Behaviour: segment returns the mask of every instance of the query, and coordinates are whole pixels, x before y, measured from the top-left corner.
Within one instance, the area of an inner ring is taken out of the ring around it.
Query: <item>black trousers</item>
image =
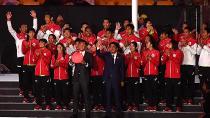
[[[88,78],[84,78],[87,79],[87,80],[82,79],[74,77],[72,81],[73,87],[73,112],[74,115],[78,115],[79,103],[80,96],[80,92],[82,92],[83,98],[85,104],[86,116],[90,116],[90,105],[89,96],[89,92],[88,88],[89,84]]]
[[[206,85],[209,90],[210,88],[210,67],[199,67],[199,73],[200,85],[202,92],[205,98],[205,91],[207,90],[204,90],[204,85]]]
[[[127,104],[131,105],[132,104],[139,105],[140,99],[140,89],[139,78],[136,78],[130,77],[126,79],[126,84],[125,82],[126,89],[127,103]]]
[[[44,96],[44,100],[46,103],[46,105],[51,105],[50,90],[49,91],[50,85],[50,80],[48,76],[36,76],[35,79],[35,91],[36,103],[41,106],[43,101],[43,97],[41,96]]]
[[[19,86],[20,90],[23,90],[23,77],[24,79],[23,74],[23,63],[24,57],[18,57],[17,60],[17,64],[16,62],[17,67],[17,71],[19,76]]]
[[[116,107],[117,114],[120,114],[122,110],[121,105],[121,95],[120,90],[121,92],[120,84],[120,80],[118,80],[115,78],[107,78],[109,79],[105,80],[106,92],[106,109],[107,115],[110,115],[111,114],[112,106],[112,93],[113,91],[114,99]]]
[[[193,99],[195,86],[194,81],[195,81],[195,77],[194,73],[195,67],[191,65],[182,65],[181,68],[181,75],[182,85],[183,95],[183,99]]]
[[[55,98],[55,93],[56,89],[55,91],[54,80],[54,69],[51,68],[50,71],[50,85],[49,90],[51,98]]]
[[[24,65],[23,68],[23,94],[25,98],[29,98],[28,94],[30,90],[31,91],[34,93],[34,78],[35,66],[30,66]]]
[[[54,80],[55,94],[56,101],[57,105],[63,106],[61,105],[68,106],[69,100],[69,81],[67,80]]]
[[[145,84],[146,88],[145,86],[145,92],[148,98],[148,105],[151,106],[157,106],[158,99],[157,94],[157,84],[158,78],[155,76],[145,76],[145,81],[146,79]]]
[[[103,106],[104,102],[104,89],[103,80],[101,76],[94,76],[96,77],[91,77],[90,86],[90,90],[93,97],[93,105],[97,105],[102,104]]]
[[[165,94],[165,79],[164,74],[165,76],[165,71],[166,65],[160,65],[159,69],[160,71],[159,70],[159,75],[158,79],[159,79],[158,87],[157,91],[158,89],[158,99],[160,100],[164,100],[166,95]]]
[[[181,92],[181,83],[180,79],[174,78],[167,78],[166,81],[166,106],[172,109],[172,105],[174,102],[174,97],[177,97],[176,102],[176,106],[178,107],[182,107],[182,103]]]

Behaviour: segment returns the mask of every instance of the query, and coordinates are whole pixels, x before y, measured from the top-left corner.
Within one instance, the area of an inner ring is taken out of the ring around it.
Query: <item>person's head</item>
[[[149,35],[148,38],[148,39],[146,43],[146,48],[150,50],[153,49],[157,48],[156,47],[156,43],[153,37],[154,36]]]
[[[79,50],[79,44],[81,39],[77,38],[74,42],[74,46],[76,50]]]
[[[147,28],[153,26],[152,21],[151,20],[147,18],[146,20],[145,18],[145,27]]]
[[[62,15],[58,15],[56,19],[56,22],[63,22],[64,20],[63,16]]]
[[[71,29],[70,28],[66,28],[63,30],[63,34],[65,38],[69,38],[71,35]]]
[[[40,39],[39,42],[39,47],[42,48],[46,47],[47,44],[47,40],[45,39]]]
[[[133,52],[137,51],[137,43],[135,42],[131,42],[129,47],[131,52]]]
[[[85,29],[85,32],[86,36],[91,36],[92,34],[92,30],[88,25]]]
[[[125,21],[124,19],[123,26],[125,29],[127,25],[130,24],[130,20],[126,19]]]
[[[110,38],[114,35],[113,34],[111,29],[107,29],[105,35],[106,38]]]
[[[36,29],[32,28],[28,30],[28,33],[29,39],[33,39],[35,35],[35,30]]]
[[[210,28],[204,28],[202,34],[200,35],[204,38],[208,38],[210,35]]]
[[[186,35],[189,35],[190,33],[190,27],[186,27],[183,29],[183,33]]]
[[[53,44],[51,43],[55,43],[56,39],[56,36],[54,34],[50,34],[48,37],[48,43]]]
[[[104,19],[103,22],[103,28],[106,29],[110,28],[111,23],[110,23],[109,19]]]
[[[21,24],[19,28],[19,31],[22,33],[26,33],[28,28],[26,24]]]
[[[178,42],[174,40],[170,40],[172,41],[170,42],[168,47],[170,48],[168,49],[177,50],[178,48]]]
[[[88,23],[85,22],[81,24],[81,30],[84,34],[86,27],[90,26],[88,24]]]
[[[85,51],[86,50],[87,42],[85,40],[81,39],[79,42],[79,50],[81,51]]]
[[[182,24],[182,30],[184,31],[185,28],[190,26],[187,24],[189,23],[185,22]]]
[[[59,53],[61,53],[65,54],[65,46],[61,43],[59,43],[55,46],[57,47],[57,52]]]
[[[97,49],[96,46],[96,45],[98,42],[99,41],[95,41],[93,45],[91,46],[90,51],[91,53],[95,53]]]
[[[147,19],[148,18],[146,14],[141,14],[141,15],[138,19],[138,23],[140,24],[144,24],[146,18]]]
[[[54,18],[50,15],[52,14],[46,13],[44,18],[45,20],[46,25],[47,24],[51,23],[51,22],[53,19]]]
[[[119,48],[119,44],[115,42],[111,42],[109,45],[109,52],[113,54],[117,52],[118,52]]]
[[[160,39],[164,39],[168,38],[169,34],[167,33],[169,32],[163,31],[160,36]]]
[[[126,30],[126,33],[130,35],[133,34],[134,30],[134,25],[132,24],[128,24],[126,27],[125,32]]]

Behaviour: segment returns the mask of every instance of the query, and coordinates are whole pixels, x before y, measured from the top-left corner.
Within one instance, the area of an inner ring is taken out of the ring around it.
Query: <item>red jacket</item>
[[[59,53],[57,59],[55,59],[55,55],[52,56],[51,66],[54,70],[54,80],[67,80],[68,78],[68,68],[69,56],[68,54],[64,55],[66,56],[64,57],[60,54]],[[59,64],[56,64],[56,60],[58,63]]]
[[[57,30],[61,31],[59,30],[61,30],[60,26],[54,23],[49,23],[51,24],[46,24],[46,29],[51,31],[53,33]]]
[[[131,35],[129,35],[125,33],[126,34],[121,35],[122,39],[121,38],[120,43],[122,43],[126,46],[130,44],[132,42],[140,42],[140,39],[133,34]]]
[[[143,41],[144,41],[146,36],[149,35],[149,31],[148,33],[147,28],[143,28],[139,30],[139,36],[142,42]],[[152,35],[156,42],[157,40],[158,42],[158,34],[156,30],[154,28],[154,33]]]
[[[91,36],[83,36],[83,38],[81,39],[83,39],[88,43],[91,45],[95,43],[96,39],[96,37],[93,33]]]
[[[33,39],[26,41],[25,39],[22,43],[22,50],[23,54],[25,54],[23,65],[35,65],[34,60],[33,62],[34,51],[39,48],[39,41],[37,39]]]
[[[140,72],[141,58],[140,54],[137,52],[133,52],[135,53],[130,53],[126,55],[125,56],[125,61],[127,69],[126,70],[126,77],[137,77],[135,78],[140,77]]]
[[[173,78],[180,79],[180,65],[182,64],[183,58],[183,52],[180,50],[172,50],[168,56],[165,52],[161,58],[161,61],[164,63],[166,63],[165,78]]]
[[[51,52],[52,55],[54,55],[57,49],[56,45],[54,44],[48,44],[47,47]]]
[[[171,39],[170,38],[167,38],[160,40],[158,47],[161,53],[162,52],[163,52],[169,48],[166,46],[166,45],[171,42]]]
[[[99,55],[93,54],[93,63],[94,61],[93,68],[91,70],[91,76],[94,76],[92,77],[97,76],[103,76],[104,67],[104,63],[103,59],[98,56]]]
[[[114,39],[116,38],[110,37],[112,38],[107,38],[103,40],[101,40],[103,45],[107,47],[108,47],[111,42],[115,42],[119,43],[118,40]]]
[[[142,64],[144,68],[144,75],[158,75],[158,67],[160,58],[160,54],[158,50],[152,49],[154,50],[150,50],[146,49],[148,50],[143,51],[142,58]],[[151,59],[148,59],[149,58]]]
[[[35,76],[49,76],[49,69],[51,58],[51,54],[50,50],[49,50],[46,48],[40,48],[36,50],[34,56],[34,62],[36,63],[35,72]]]
[[[68,38],[70,39],[64,38],[59,41],[59,43],[62,43],[65,47],[69,46],[67,44],[73,41],[72,37]]]
[[[104,34],[105,36],[106,30],[102,29],[104,30],[99,31],[97,35],[98,37],[103,38]]]
[[[18,39],[26,39],[27,38],[27,34],[25,33],[20,33],[18,34],[17,35]]]

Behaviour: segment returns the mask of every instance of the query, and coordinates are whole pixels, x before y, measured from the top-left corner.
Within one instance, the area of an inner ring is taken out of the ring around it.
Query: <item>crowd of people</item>
[[[184,23],[180,31],[174,28],[163,27],[162,32],[157,32],[150,19],[145,15],[139,16],[139,27],[138,31],[134,31],[134,25],[128,20],[124,20],[123,25],[119,22],[115,24],[115,30],[110,29],[111,24],[109,19],[104,19],[102,24],[103,28],[96,34],[93,33],[89,23],[85,22],[81,24],[81,32],[77,34],[72,32],[70,26],[64,23],[65,20],[59,15],[56,22],[52,19],[51,14],[46,13],[44,19],[46,24],[41,25],[38,29],[36,12],[33,9],[30,13],[33,20],[33,26],[29,28],[26,24],[22,24],[19,28],[19,34],[14,30],[11,23],[12,17],[12,12],[6,12],[8,30],[15,40],[17,52],[17,67],[19,71],[19,81],[20,95],[24,96],[23,102],[37,102],[33,110],[66,110],[72,108],[74,113],[73,117],[77,118],[78,110],[84,108],[86,111],[86,117],[89,118],[91,110],[98,111],[107,111],[107,117],[113,109],[119,117],[122,110],[131,111],[139,111],[139,104],[148,104],[143,111],[158,111],[160,104],[166,103],[166,107],[162,111],[169,112],[174,111],[172,106],[175,102],[175,112],[182,112],[182,104],[194,104],[195,74],[199,75],[202,94],[205,97],[209,91],[210,77],[209,73],[210,71],[210,31],[208,25],[204,23],[199,34],[193,31],[187,23]],[[73,101],[73,105],[68,104]],[[51,105],[55,102],[56,106]]]

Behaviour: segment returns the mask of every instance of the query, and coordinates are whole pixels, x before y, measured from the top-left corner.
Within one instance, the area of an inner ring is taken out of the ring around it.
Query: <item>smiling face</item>
[[[28,29],[27,25],[26,24],[22,24],[19,29],[21,33],[26,33]]]
[[[111,23],[110,23],[108,19],[106,19],[103,21],[103,25],[104,29],[106,29],[110,28]]]
[[[59,53],[63,52],[63,46],[59,44],[58,46],[57,44],[57,50]]]
[[[118,49],[114,44],[110,44],[109,49],[109,51],[113,54],[117,52],[118,50]]]
[[[132,42],[129,47],[131,51],[131,52],[135,52],[136,50],[136,48],[134,44]]]

